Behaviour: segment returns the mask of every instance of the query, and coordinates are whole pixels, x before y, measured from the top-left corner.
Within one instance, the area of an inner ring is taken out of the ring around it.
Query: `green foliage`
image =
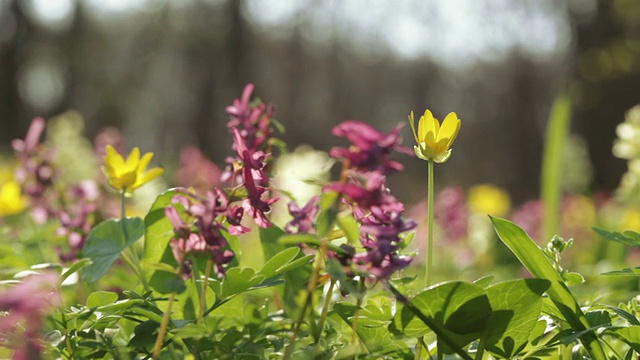
[[[120,257],[120,253],[129,247],[144,234],[145,230],[144,222],[139,218],[127,218],[123,219],[109,219],[96,226],[90,233],[82,252],[83,256],[91,260],[91,264],[86,266],[82,274],[82,280],[89,282],[96,282],[108,272],[115,261]]]
[[[591,329],[591,325],[582,311],[580,306],[562,278],[544,253],[530,238],[523,230],[513,223],[503,219],[491,217],[494,227],[500,239],[514,254],[522,264],[534,277],[549,280],[551,284],[547,293],[561,315],[563,320],[567,322],[576,333],[580,333],[580,340],[593,359],[605,359],[603,350],[594,333]]]

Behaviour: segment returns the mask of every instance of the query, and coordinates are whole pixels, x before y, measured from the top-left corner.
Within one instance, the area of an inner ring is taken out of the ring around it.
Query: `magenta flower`
[[[269,180],[264,170],[266,164],[265,160],[267,156],[263,151],[248,148],[238,129],[233,128],[234,142],[235,148],[238,155],[238,159],[242,166],[241,171],[243,182],[242,186],[247,190],[248,196],[242,203],[245,212],[249,215],[253,217],[257,225],[264,228],[271,226],[270,222],[264,214],[270,211],[270,205],[277,201],[278,197],[263,199],[263,195],[268,191],[268,187],[261,186]]]
[[[401,139],[399,132],[403,125],[398,125],[387,134],[382,133],[365,123],[354,120],[348,120],[334,127],[332,131],[333,135],[347,138],[353,144],[349,148],[335,147],[330,150],[330,155],[335,158],[347,159],[352,168],[356,170],[367,171],[378,171],[385,173],[400,171],[404,168],[399,162],[390,159],[391,153],[396,151],[411,155],[414,152],[410,149],[401,145]]]
[[[237,235],[250,231],[240,224],[242,213],[241,209],[231,206],[225,193],[217,188],[212,191],[208,191],[204,198],[192,193],[174,196],[172,203],[181,205],[187,218],[183,220],[175,206],[166,206],[165,215],[171,222],[174,228],[174,236],[170,244],[175,259],[180,267],[182,275],[187,279],[191,274],[191,262],[187,257],[189,253],[194,252],[208,254],[214,262],[216,274],[222,278],[225,274],[224,265],[230,262],[235,256],[222,232],[227,231],[233,235]],[[224,226],[225,219],[230,225],[228,229]]]
[[[402,239],[400,234],[416,227],[415,222],[403,220],[404,205],[391,195],[385,184],[386,177],[378,172],[358,172],[350,171],[348,177],[347,183],[332,183],[325,187],[322,191],[338,191],[351,208],[355,219],[360,223],[360,242],[366,252],[356,254],[350,258],[343,255],[336,256],[343,265],[347,267],[346,274],[354,274],[351,265],[360,273],[370,274],[380,279],[387,279],[394,272],[407,266],[413,258],[400,256],[397,252]]]
[[[314,195],[301,209],[296,203],[292,201],[288,204],[288,211],[293,218],[285,227],[285,231],[290,234],[297,233],[310,233],[314,228],[314,221],[318,211],[318,205],[319,197]]]
[[[0,345],[14,349],[13,359],[24,360],[40,358],[43,347],[43,342],[40,332],[45,318],[53,308],[60,305],[61,299],[57,288],[60,282],[59,275],[52,273],[42,273],[44,274],[30,276],[17,286],[0,292],[0,311],[6,312],[0,319]]]

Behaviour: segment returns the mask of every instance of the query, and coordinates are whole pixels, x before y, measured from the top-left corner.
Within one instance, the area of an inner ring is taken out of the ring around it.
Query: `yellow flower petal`
[[[449,113],[445,118],[441,126],[440,122],[434,116],[428,108],[420,118],[417,127],[417,134],[416,132],[413,112],[409,115],[409,119],[417,146],[414,147],[414,151],[419,158],[431,161],[442,162],[447,161],[451,153],[451,146],[457,137],[461,124],[460,120],[455,112]]]
[[[154,155],[153,153],[146,153],[141,158],[139,148],[135,147],[128,156],[126,162],[123,158],[112,146],[107,145],[107,154],[104,158],[104,165],[102,169],[111,186],[122,193],[126,196],[131,196],[134,190],[155,178],[161,175],[165,171],[161,168],[154,168],[148,171],[146,169]]]

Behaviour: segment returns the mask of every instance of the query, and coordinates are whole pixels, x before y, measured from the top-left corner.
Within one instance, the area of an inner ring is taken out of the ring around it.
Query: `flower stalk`
[[[433,258],[433,234],[434,212],[434,161],[430,160],[428,163],[428,227],[427,243],[428,245],[427,254],[427,258],[425,272],[425,287],[431,286],[432,282]]]

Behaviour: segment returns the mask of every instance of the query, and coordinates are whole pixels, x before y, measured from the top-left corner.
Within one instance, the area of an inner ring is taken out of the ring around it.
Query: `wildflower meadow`
[[[409,109],[387,128],[379,129],[359,120],[337,121],[331,132],[343,145],[329,149],[289,148],[280,137],[284,129],[276,117],[275,107],[254,96],[254,85],[248,83],[239,98],[226,107],[228,138],[233,141],[224,164],[214,164],[195,146],[182,148],[179,165],[164,163],[152,153],[128,143],[117,128],[103,129],[92,142],[83,136],[81,114],[69,112],[50,119],[34,118],[23,139],[15,139],[0,161],[0,358],[31,359],[631,359],[640,355],[640,299],[638,295],[640,220],[640,108],[632,108],[619,126],[613,154],[630,162],[616,193],[573,191],[565,172],[572,142],[569,132],[571,97],[559,94],[549,115],[542,168],[540,197],[513,207],[509,193],[493,184],[478,184],[465,190],[455,184],[436,186],[438,173],[456,153],[456,141],[466,122],[455,113],[435,114],[427,109]],[[422,160],[426,198],[407,204],[397,199],[387,179],[401,176],[411,156]],[[404,132],[413,135],[403,143]]]

